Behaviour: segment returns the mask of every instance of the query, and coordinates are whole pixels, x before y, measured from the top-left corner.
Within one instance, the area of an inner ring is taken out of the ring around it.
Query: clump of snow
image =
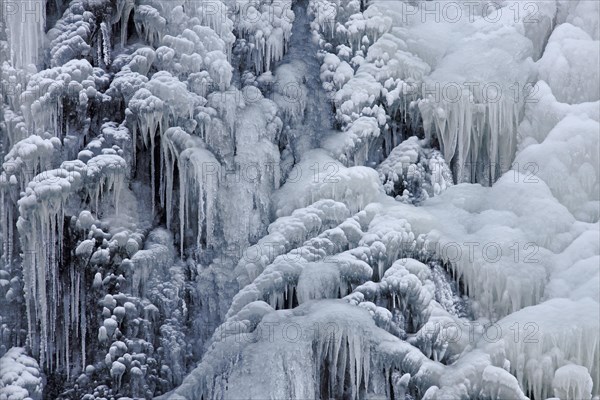
[[[149,5],[141,4],[135,8],[134,18],[135,27],[139,35],[144,37],[147,42],[154,45],[159,42],[164,34],[166,26],[166,20],[162,17],[157,9]]]
[[[278,218],[268,228],[269,234],[261,238],[258,243],[248,248],[238,263],[236,270],[238,275],[237,279],[241,287],[251,283],[276,257],[289,251],[298,246],[305,241],[327,229],[332,228],[348,218],[349,214],[347,207],[342,203],[331,200],[320,200],[309,206],[295,210],[291,215]]]
[[[555,396],[562,399],[591,399],[591,394],[593,383],[592,379],[589,375],[588,370],[584,367],[571,364],[568,364],[556,370],[552,384]]]
[[[163,229],[156,229],[150,233],[144,249],[136,252],[131,259],[133,266],[133,273],[131,276],[133,294],[143,297],[145,296],[147,283],[150,277],[155,274],[163,274],[173,262],[173,255],[174,251],[172,246],[173,242],[172,236],[170,232]]]
[[[534,306],[525,308],[498,321],[502,334],[502,340],[505,350],[505,356],[510,362],[510,372],[514,374],[522,387],[532,392],[534,398],[546,398],[553,394],[561,398],[591,398],[593,377],[595,394],[600,377],[599,352],[597,345],[600,341],[599,331],[600,323],[597,319],[589,318],[597,309],[597,301],[587,298],[575,301],[568,299],[553,299]],[[571,363],[577,365],[564,366]]]
[[[382,191],[376,172],[372,169],[360,166],[347,168],[329,156],[322,150],[315,150],[306,154],[305,158],[293,168],[289,175],[287,183],[276,193],[276,208],[278,216],[290,215],[294,209],[304,207],[320,199],[327,198],[344,202],[351,212],[356,212],[378,197]],[[298,197],[298,193],[304,194]]]
[[[42,400],[43,380],[38,363],[35,359],[29,356],[24,348],[14,347],[8,350],[0,359],[0,399],[15,400]]]
[[[542,58],[538,61],[539,71],[539,79],[545,81],[551,88],[558,101],[569,104],[596,101],[600,100],[600,89],[588,83],[598,78],[596,72],[600,67],[600,52],[598,39],[594,40],[584,30],[565,22],[554,29],[549,39]],[[571,64],[570,60],[578,60]]]
[[[291,9],[291,1],[287,0],[279,3],[259,2],[255,4],[244,3],[244,6],[235,6],[234,21],[239,30],[241,35],[249,44],[248,61],[252,63],[257,74],[271,70],[271,66],[277,61],[281,60],[290,39],[291,30],[294,19],[294,14]]]
[[[328,137],[322,144],[323,148],[327,149],[336,158],[346,165],[364,165],[369,158],[370,150],[374,147],[374,143],[380,134],[380,129],[376,118],[371,117],[361,116],[349,126],[347,130],[338,134]]]
[[[71,117],[69,107],[73,107],[75,112],[81,115],[86,115],[88,108],[93,102],[101,103],[105,98],[101,91],[107,83],[107,79],[102,69],[93,67],[87,60],[71,60],[60,66],[44,70],[32,76],[27,85],[27,89],[21,96],[22,109],[27,125],[31,131],[42,134],[48,131],[60,138],[67,132],[63,132],[64,120]]]
[[[430,197],[441,194],[445,190],[452,185],[452,174],[445,161],[438,151],[430,149],[424,149],[417,137],[413,136],[394,148],[388,157],[377,168],[387,194],[403,202],[418,204]]]
[[[252,303],[241,313],[252,320],[233,320],[218,330],[203,363],[172,393],[163,397],[167,399],[191,398],[200,394],[210,397],[240,397],[291,396],[295,398],[342,396],[346,395],[350,398],[359,398],[367,394],[389,395],[390,386],[381,384],[389,375],[395,366],[406,368],[413,376],[428,361],[410,346],[384,331],[376,327],[368,312],[339,301],[328,301],[316,303],[308,303],[291,311],[271,312],[263,302]],[[248,372],[231,366],[231,362],[240,357],[259,367]],[[254,374],[262,374],[265,370],[282,372],[269,374],[260,379]],[[226,388],[216,383],[223,378],[231,382]],[[297,374],[286,374],[283,365],[294,370]]]
[[[14,143],[11,149],[4,157],[3,169],[1,182],[5,184],[9,183],[13,180],[12,176],[16,176],[21,191],[25,186],[32,178],[43,170],[48,169],[56,159],[57,153],[61,145],[60,139],[54,137],[44,138],[36,135],[32,135],[18,142]]]

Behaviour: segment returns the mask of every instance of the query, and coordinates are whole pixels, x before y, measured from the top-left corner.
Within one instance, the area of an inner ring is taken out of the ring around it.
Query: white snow
[[[37,361],[28,355],[24,348],[14,347],[8,350],[0,359],[0,398],[10,400],[42,400],[43,380]]]
[[[595,85],[590,85],[589,82],[594,81],[599,76],[596,72],[600,67],[600,52],[599,48],[600,42],[591,38],[584,30],[568,23],[560,25],[552,32],[542,58],[538,61],[539,67],[539,79],[549,84],[558,101],[569,104],[596,101],[600,100],[600,89]],[[571,60],[578,60],[573,64]]]
[[[329,156],[322,150],[314,150],[307,154],[290,172],[287,183],[276,193],[276,208],[278,216],[290,215],[294,209],[304,207],[320,199],[327,198],[344,202],[351,212],[356,212],[378,197],[382,189],[376,172],[372,169],[360,166],[347,168],[343,165]]]
[[[553,381],[554,395],[559,398],[570,399],[591,399],[592,380],[588,373],[588,370],[584,367],[571,364],[568,364],[556,370]]]

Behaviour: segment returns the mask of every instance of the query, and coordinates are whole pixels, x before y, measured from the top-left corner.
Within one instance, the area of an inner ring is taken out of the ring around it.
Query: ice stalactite
[[[419,111],[423,118],[423,127],[427,137],[437,137],[444,157],[452,166],[455,182],[479,182],[490,185],[510,168],[516,151],[518,123],[524,103],[535,101],[534,90],[527,90],[529,81],[534,72],[532,58],[533,50],[532,41],[522,33],[522,27],[527,23],[518,18],[509,19],[499,11],[495,11],[497,18],[506,20],[506,27],[493,29],[479,42],[460,37],[460,43],[453,52],[445,55],[436,49],[437,62],[431,73],[423,78],[420,92],[423,98],[419,102]],[[482,54],[482,48],[488,41],[498,43],[500,36],[506,45],[496,46],[494,51],[486,53],[485,59],[476,63],[464,62],[475,54]],[[486,25],[485,19],[470,27]],[[445,31],[453,28],[442,25],[438,29]],[[419,49],[410,49],[419,55]],[[421,57],[427,59],[424,52]]]
[[[20,236],[23,261],[23,271],[30,345],[46,369],[55,370],[69,365],[71,328],[75,332],[79,332],[79,320],[86,317],[81,315],[80,296],[75,295],[81,292],[81,272],[73,270],[73,265],[69,274],[62,274],[64,232],[69,223],[65,218],[68,200],[75,201],[80,191],[84,191],[84,197],[90,196],[97,201],[99,195],[105,193],[112,188],[114,195],[113,203],[117,208],[119,192],[124,180],[125,161],[116,154],[103,154],[90,159],[87,164],[80,160],[63,162],[60,168],[43,172],[34,177],[25,189],[23,197],[18,200],[19,212],[17,227]],[[61,336],[64,340],[53,339]]]
[[[365,165],[371,156],[370,152],[373,148],[375,143],[381,132],[376,118],[370,117],[362,116],[349,125],[347,130],[331,136],[322,143],[323,148],[327,149],[333,156],[347,166]]]
[[[141,4],[135,8],[134,19],[136,29],[140,37],[144,37],[145,41],[152,45],[156,46],[161,40],[166,28],[166,20],[162,17],[157,9],[149,5]]]
[[[323,53],[320,77],[324,88],[331,93],[336,109],[336,118],[344,130],[330,138],[322,145],[346,165],[362,165],[379,162],[399,143],[410,136],[418,134],[419,118],[418,111],[412,102],[421,97],[417,92],[418,84],[431,70],[428,64],[409,51],[406,41],[398,37],[397,33],[388,33],[393,23],[390,15],[374,6],[360,13],[357,2],[337,3],[325,1],[312,1],[311,7],[315,19],[312,26],[313,35],[318,38]],[[328,10],[327,21],[320,20],[325,16],[315,14],[315,10]],[[338,34],[333,35],[328,32],[332,29]],[[334,28],[328,27],[328,21],[333,24]],[[347,39],[348,47],[343,39]]]
[[[102,33],[101,38],[97,39],[102,43],[98,45],[99,53],[101,49],[102,59],[105,65],[110,66],[112,61],[111,56],[112,49],[111,44],[111,34],[110,29],[106,22],[103,22],[99,25]]]
[[[586,368],[581,366],[570,364],[568,364],[556,370],[552,383],[555,396],[561,399],[572,400],[578,399],[587,400],[591,399],[591,393],[593,385],[593,382]]]
[[[345,292],[348,284],[352,279],[352,272],[355,276],[355,283],[365,276],[369,277],[372,272],[367,263],[350,254],[346,254],[347,258],[343,263],[339,257],[335,259],[336,262],[327,262],[329,257],[348,246],[348,240],[343,229],[338,226],[324,231],[317,236],[304,242],[302,246],[292,249],[288,253],[277,256],[252,282],[241,289],[233,299],[227,315],[232,316],[246,305],[253,301],[263,300],[270,303],[273,308],[289,308],[293,303],[297,286],[305,268],[326,269],[335,270],[328,276],[334,279],[337,275],[338,285],[328,293],[323,293],[323,297],[338,297],[338,290]],[[347,279],[343,283],[345,288],[341,288],[342,284],[341,277],[342,269],[345,269]],[[311,299],[311,295],[307,290],[303,299],[307,301]],[[345,229],[352,229],[347,223]],[[308,274],[304,277],[308,278]]]
[[[203,132],[203,138],[219,162],[205,163],[205,177],[219,183],[215,212],[216,232],[223,243],[215,247],[215,240],[202,242],[199,255],[201,260],[214,260],[198,277],[198,287],[202,295],[202,322],[212,323],[219,322],[226,311],[237,287],[233,270],[240,257],[239,251],[258,241],[269,224],[271,215],[272,193],[279,187],[281,180],[280,152],[276,144],[280,136],[282,123],[277,114],[277,106],[263,96],[259,89],[253,86],[246,86],[241,91],[232,86],[225,92],[214,92],[208,95],[208,106],[204,110],[210,120]],[[262,253],[268,249],[254,247],[251,251]],[[207,296],[212,292],[219,296]],[[207,339],[208,334],[202,336]]]
[[[382,10],[375,8],[367,8],[363,13],[359,12],[352,14],[344,24],[344,29],[339,33],[344,33],[345,38],[350,47],[355,48],[359,48],[366,52],[370,48],[370,44],[377,42],[381,35],[390,30],[392,26],[392,19]],[[350,14],[356,3],[349,2],[346,12]]]
[[[275,327],[275,337],[270,330],[268,338],[279,338],[277,330],[285,320],[265,316],[273,309],[285,309],[274,314],[299,316],[305,308],[314,307],[322,311],[328,309],[326,301],[313,301],[345,293],[339,282],[351,277],[364,284],[355,288],[344,300],[367,311],[377,326],[402,337],[404,325],[400,325],[390,311],[375,304],[382,304],[391,309],[400,308],[405,316],[408,330],[417,332],[407,345],[389,347],[385,340],[370,349],[370,361],[361,366],[369,371],[365,387],[355,387],[357,397],[363,397],[367,393],[389,393],[389,377],[395,369],[410,374],[411,390],[416,386],[424,390],[433,385],[440,385],[440,392],[450,396],[485,397],[496,390],[511,398],[525,398],[516,381],[507,371],[490,370],[484,375],[472,369],[473,363],[490,367],[490,357],[481,351],[472,359],[451,367],[444,367],[438,362],[459,356],[468,342],[450,343],[447,339],[457,333],[447,329],[462,323],[435,301],[435,287],[429,266],[402,256],[411,248],[400,245],[412,243],[415,237],[398,235],[393,239],[399,221],[391,220],[392,215],[375,217],[377,207],[370,207],[337,227],[326,231],[285,255],[277,257],[253,283],[242,289],[234,299],[226,321],[215,333],[211,348],[198,368],[170,398],[190,398],[199,391],[213,397],[221,398],[238,393],[237,383],[253,389],[257,395],[261,391],[289,396],[312,396],[313,387],[334,391],[342,385],[328,386],[329,380],[349,379],[345,386],[351,394],[352,378],[349,371],[345,372],[344,363],[333,362],[326,357],[309,357],[309,369],[317,369],[316,375],[299,377],[296,384],[287,381],[287,375],[264,388],[253,385],[244,385],[237,366],[229,362],[215,362],[215,354],[223,355],[223,346],[228,346],[225,357],[237,360],[240,354],[253,365],[270,361],[269,349],[255,348],[266,336],[265,326]],[[280,354],[286,354],[283,360],[276,358],[277,366],[268,370],[284,371],[299,359],[294,356],[297,341],[286,340],[285,350],[276,350]],[[386,260],[377,275],[384,277],[380,283],[367,282],[371,276],[371,269],[365,262],[378,267],[382,251],[396,263],[390,267]],[[329,316],[329,325],[319,325],[317,338],[330,338],[327,328],[331,326],[332,334],[340,333],[340,324]],[[215,384],[214,377],[226,377],[230,383],[226,389]],[[480,382],[489,380],[492,372],[496,383],[501,382],[495,390],[489,382],[483,387]],[[468,389],[461,384],[466,373],[474,385]],[[399,206],[395,218],[407,210],[406,206]],[[353,264],[352,259],[359,260],[367,269]],[[294,307],[294,300],[289,300],[296,296],[301,306]],[[301,327],[315,326],[296,320]],[[327,348],[336,341],[320,343]],[[315,317],[319,312],[308,312],[307,316]],[[243,349],[247,343],[255,343],[247,350]],[[343,351],[343,344],[331,348]],[[260,354],[261,360],[255,360],[252,354]],[[324,397],[323,391],[318,391],[315,397]],[[289,330],[280,333],[289,339]],[[348,246],[353,250],[339,253]],[[272,303],[268,307],[261,299]],[[403,229],[411,229],[405,222]],[[253,340],[242,340],[250,336]],[[270,347],[275,343],[269,339]]]
[[[38,175],[29,183],[24,196],[18,202],[20,215],[17,224],[20,236],[23,255],[23,270],[29,330],[29,338],[34,354],[40,357],[40,363],[46,368],[51,370],[57,367],[52,356],[59,353],[51,339],[58,335],[56,324],[63,294],[59,274],[59,263],[61,262],[64,224],[64,205],[70,195],[82,187],[81,169],[85,166],[80,161],[74,168],[50,170]]]
[[[379,126],[382,127],[386,124],[386,115],[384,109],[376,102],[381,95],[382,86],[368,70],[363,71],[359,69],[351,79],[339,90],[333,96],[336,107],[336,117],[343,126],[347,127],[362,116],[375,118]],[[364,126],[365,121],[361,120]]]
[[[510,370],[516,377],[520,385],[531,393],[533,398],[546,398],[553,395],[561,398],[590,398],[592,394],[597,395],[600,376],[599,356],[600,352],[600,336],[598,332],[599,321],[587,316],[597,308],[597,303],[588,298],[575,301],[559,297],[534,306],[525,308],[502,319],[498,323],[502,330],[507,330],[501,336],[502,340],[498,342],[504,349],[503,356],[510,361]],[[536,321],[515,325],[516,321],[524,317],[523,321]],[[560,323],[554,323],[559,315],[563,318]],[[511,325],[516,334],[509,330]],[[515,336],[521,340],[515,341]]]
[[[409,135],[422,135],[421,124],[427,139],[437,139],[448,164],[452,164],[455,182],[469,181],[490,184],[509,169],[515,154],[517,138],[516,130],[524,103],[536,101],[534,89],[528,90],[529,78],[534,74],[532,59],[535,47],[538,51],[553,26],[546,22],[552,20],[557,7],[545,4],[539,11],[545,22],[534,28],[521,17],[510,20],[499,10],[496,16],[506,22],[504,27],[493,23],[482,42],[511,43],[522,50],[516,53],[513,47],[497,46],[494,52],[486,53],[485,61],[464,63],[473,54],[484,54],[464,32],[486,26],[487,14],[465,27],[461,18],[457,22],[461,27],[461,34],[457,33],[455,24],[446,21],[436,24],[414,17],[408,8],[420,15],[426,6],[422,2],[406,8],[399,3],[390,7],[385,3],[373,2],[361,13],[353,3],[314,1],[310,3],[315,17],[312,28],[324,51],[321,78],[327,88],[335,94],[336,118],[346,128],[360,118],[370,116],[378,119],[381,135],[378,145],[383,143],[383,154],[372,154],[375,163]],[[452,52],[444,53],[446,46],[433,45],[442,37],[454,46]],[[431,35],[431,40],[413,38]],[[349,42],[343,43],[339,37],[346,37]],[[322,13],[329,9],[326,19]],[[509,59],[511,68],[505,67]]]
[[[12,4],[7,3],[3,11],[9,29],[9,41],[12,66],[19,68],[29,68],[31,64],[38,66],[43,49],[43,44],[45,33],[46,2],[43,0],[26,0],[21,2]]]
[[[280,3],[259,2],[248,7],[236,7],[235,21],[240,31],[240,36],[250,44],[248,62],[254,65],[254,72],[258,74],[271,70],[273,64],[282,59],[290,38],[294,14],[291,8],[291,2],[285,1]]]
[[[134,8],[135,2],[132,0],[118,0],[117,3],[117,11],[114,15],[114,17],[111,24],[120,23],[120,32],[119,36],[121,45],[123,48],[126,44],[127,38],[127,32],[129,17]]]
[[[274,254],[271,263],[263,268],[258,262],[248,266],[259,269],[260,273],[253,282],[241,288],[233,300],[228,315],[233,315],[251,301],[263,300],[269,302],[274,309],[287,308],[296,301],[302,303],[310,300],[324,298],[334,298],[347,295],[354,288],[375,277],[381,278],[396,259],[416,252],[416,239],[409,224],[400,219],[395,219],[393,224],[389,223],[389,219],[370,221],[373,229],[366,232],[370,220],[360,221],[367,217],[359,213],[332,228],[325,230],[284,254]],[[281,217],[281,222],[288,220]],[[417,290],[417,296],[422,293]],[[324,289],[320,291],[316,287]]]
[[[122,380],[122,378],[126,371],[126,366],[122,363],[118,361],[113,361],[111,367],[110,374],[113,379],[113,386],[118,392],[121,388]]]
[[[115,154],[103,154],[94,157],[87,162],[86,167],[86,173],[85,177],[90,199],[95,203],[95,209],[97,214],[99,210],[99,199],[104,197],[108,192],[112,190],[113,198],[112,204],[114,204],[117,215],[119,211],[119,197],[126,177],[127,165],[126,160]]]
[[[425,265],[413,259],[406,258],[396,261],[383,275],[376,291],[373,294],[373,288],[370,283],[357,287],[355,292],[361,292],[366,300],[374,301],[376,297],[382,296],[392,303],[392,309],[399,309],[411,323],[406,329],[412,332],[416,332],[428,321],[431,311],[430,303],[434,298],[434,294],[430,284],[429,268]],[[417,276],[425,274],[422,280]]]
[[[30,181],[42,171],[52,167],[56,161],[61,144],[59,139],[53,138],[44,139],[38,136],[33,135],[16,143],[8,153],[2,166],[3,170],[0,176],[0,213],[2,232],[2,258],[7,264],[11,262],[19,248],[15,234],[14,228],[18,213],[17,201],[19,193],[23,192]]]
[[[118,126],[111,121],[102,125],[102,133],[93,140],[89,142],[85,149],[78,153],[78,160],[85,162],[84,175],[84,201],[90,200],[90,208],[95,211],[96,215],[100,215],[108,211],[110,206],[114,207],[115,216],[119,214],[119,199],[128,174],[128,163],[124,157],[128,157],[127,147],[131,140],[128,129],[122,125]],[[112,201],[108,201],[107,194],[112,191]],[[100,207],[101,199],[103,207]]]
[[[481,388],[479,395],[479,398],[484,399],[500,399],[509,398],[517,400],[529,400],[523,393],[518,393],[520,392],[517,380],[504,369],[496,366],[490,365],[483,370]]]
[[[229,10],[226,4],[220,0],[207,4],[201,4],[199,7],[197,3],[192,3],[190,7],[190,14],[197,14],[201,26],[207,27],[213,30],[223,41],[225,43],[227,59],[230,61],[232,56],[232,47],[236,39],[236,37],[233,32],[234,28],[234,23],[229,17]]]
[[[7,62],[2,62],[0,70],[0,89],[3,93],[2,98],[9,107],[5,107],[0,115],[5,126],[5,134],[2,140],[6,152],[10,147],[20,140],[27,138],[31,134],[27,130],[22,116],[19,112],[21,104],[21,97],[27,88],[27,82],[30,77],[37,72],[35,69],[20,69],[14,68]]]
[[[516,151],[516,133],[519,115],[519,103],[515,103],[514,99],[506,99],[488,104],[473,99],[472,93],[465,91],[460,94],[462,100],[453,104],[448,103],[442,106],[430,103],[430,99],[424,99],[419,103],[420,111],[424,118],[424,128],[429,138],[436,135],[439,141],[445,160],[456,165],[453,172],[457,183],[465,180],[492,183],[503,173],[509,170]],[[501,96],[496,92],[495,97]]]
[[[14,144],[10,150],[5,156],[2,166],[3,170],[3,182],[10,182],[16,180],[18,183],[19,191],[23,191],[27,183],[31,181],[35,175],[48,168],[56,161],[59,150],[62,144],[58,138],[54,137],[42,138],[44,137],[33,135]]]
[[[0,41],[0,56],[5,57],[0,85],[8,107],[0,109],[1,151],[7,154],[0,179],[2,254],[10,269],[0,268],[0,296],[25,307],[30,346],[51,383],[46,396],[53,396],[57,380],[65,398],[150,397],[178,387],[170,398],[390,398],[459,399],[590,398],[599,394],[600,375],[597,312],[599,181],[597,75],[598,3],[575,0],[540,3],[532,25],[515,15],[524,2],[477,3],[472,21],[431,21],[427,8],[436,1],[308,0],[310,22],[304,12],[307,1],[275,3],[268,0],[249,3],[148,0],[55,0],[48,10],[66,10],[45,36],[43,22],[28,19],[40,0],[25,0],[17,15],[7,8],[8,46]],[[40,369],[15,348],[0,359],[0,399],[5,385],[14,386],[12,397],[41,397]],[[486,341],[485,328],[463,328],[465,322],[492,323],[504,333],[495,344]],[[474,322],[456,309],[456,286],[471,298]],[[21,238],[22,266],[16,263],[15,225]],[[39,72],[42,40],[49,46],[43,57],[51,69]],[[21,303],[21,279],[9,275],[18,268],[23,270],[25,302]],[[2,309],[0,357],[8,334]],[[541,169],[532,176],[520,174],[532,160]],[[544,79],[528,93],[526,81]],[[225,320],[208,341],[213,325]],[[183,379],[201,355],[197,369]],[[318,99],[326,91],[333,101]]]
[[[332,39],[335,35],[336,23],[341,17],[337,14],[344,10],[332,1],[310,1],[308,8],[309,14],[313,17],[313,21],[311,21],[311,28],[317,38],[320,33],[328,39]],[[326,40],[322,38],[323,42]]]
[[[133,164],[134,168],[136,164],[137,140],[137,133],[141,132],[142,141],[145,147],[149,147],[151,162],[152,208],[154,212],[155,177],[154,176],[156,169],[154,151],[155,137],[157,130],[163,117],[164,107],[162,100],[155,96],[144,87],[136,92],[129,102],[129,106],[125,113],[129,112],[128,116],[132,115],[135,120],[132,124],[131,130],[132,132],[132,144]]]
[[[222,202],[218,205],[222,216],[222,225],[224,237],[227,243],[244,248],[259,238],[270,221],[272,194],[281,184],[281,166],[279,149],[276,144],[281,131],[281,121],[277,114],[277,108],[274,102],[263,97],[259,90],[252,86],[246,86],[239,93],[242,101],[236,109],[231,110],[227,96],[219,98],[218,111],[227,113],[222,119],[232,124],[230,134],[233,140],[226,156],[222,158],[223,167],[219,172],[223,175],[222,198],[237,199],[233,202]],[[232,221],[238,221],[237,227]],[[229,114],[230,111],[237,114]]]
[[[219,180],[220,164],[211,152],[206,149],[202,139],[188,134],[178,127],[168,129],[165,133],[162,148],[162,155],[165,165],[164,187],[160,190],[167,216],[167,227],[171,227],[173,216],[174,203],[173,198],[175,175],[175,167],[177,165],[179,189],[179,201],[178,205],[179,217],[180,251],[182,256],[185,242],[186,230],[195,226],[196,236],[196,244],[199,249],[214,244],[214,230],[216,221],[214,211],[216,207]]]
[[[361,328],[355,325],[354,329],[346,327],[337,326],[336,331],[331,335],[322,341],[318,341],[315,358],[323,363],[321,367],[330,369],[321,372],[319,378],[327,382],[326,394],[339,398],[347,396],[351,398],[360,398],[369,386],[370,366],[370,348],[367,337],[361,332]]]
[[[180,124],[195,129],[196,123],[193,119],[194,108],[204,104],[204,99],[197,95],[188,91],[186,83],[182,82],[167,71],[159,71],[153,75],[152,79],[136,92],[130,100],[126,111],[132,132],[132,149],[134,156],[133,160],[135,165],[135,154],[137,146],[137,132],[141,133],[142,142],[144,147],[149,150],[149,154],[151,170],[152,204],[152,209],[155,210],[155,197],[158,192],[155,182],[156,171],[160,171],[164,160],[156,160],[154,152],[157,140],[162,140],[163,135],[168,128]]]
[[[147,288],[148,282],[153,274],[163,274],[172,265],[174,258],[173,240],[170,232],[160,229],[158,229],[151,232],[145,244],[145,249],[137,251],[130,260],[133,265],[133,272],[131,276],[131,285],[133,295],[143,298],[148,296]]]
[[[160,399],[173,399],[192,398],[199,395],[210,398],[237,398],[245,396],[260,398],[271,395],[278,397],[303,398],[341,398],[358,399],[373,395],[390,396],[389,378],[393,370],[400,370],[413,376],[423,374],[423,380],[414,384],[425,386],[436,380],[441,371],[431,368],[430,362],[418,350],[376,326],[367,310],[338,301],[327,300],[305,304],[293,310],[274,311],[264,302],[255,302],[250,304],[216,330],[212,343],[203,361],[175,391],[164,396]],[[242,371],[234,362],[241,358],[261,368]],[[290,326],[298,327],[295,331],[303,333],[296,337]],[[288,368],[298,372],[294,374],[285,373]],[[262,373],[266,370],[274,372],[267,375]],[[221,385],[222,380],[227,380],[228,385]],[[262,374],[263,379],[258,379],[256,374]]]

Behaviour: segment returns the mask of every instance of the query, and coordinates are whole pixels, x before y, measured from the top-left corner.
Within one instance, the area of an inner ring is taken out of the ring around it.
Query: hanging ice
[[[40,60],[40,56],[43,50],[43,43],[45,31],[46,2],[41,0],[27,0],[17,3],[6,3],[3,12],[5,20],[9,28],[9,40],[11,61],[14,67],[19,68],[30,68],[31,63],[36,68]]]
[[[0,152],[3,157],[0,185],[0,398],[249,398],[544,399],[592,399],[600,394],[598,321],[600,242],[598,123],[598,2],[580,0],[477,2],[320,0],[272,2],[83,0],[39,2],[30,0],[0,10],[0,98]]]

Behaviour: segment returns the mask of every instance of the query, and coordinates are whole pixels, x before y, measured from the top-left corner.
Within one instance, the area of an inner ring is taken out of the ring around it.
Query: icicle
[[[43,40],[45,36],[45,30],[46,2],[42,0],[24,0],[14,7],[17,14],[6,18],[9,29],[9,42],[11,53],[12,64],[18,68],[23,68],[32,64],[37,65],[42,50]],[[9,12],[7,8],[4,12]]]
[[[34,353],[38,354],[42,365],[51,370],[60,366],[62,354],[65,350],[62,341],[54,343],[49,342],[49,337],[57,337],[56,325],[61,302],[64,295],[61,290],[58,271],[62,242],[62,234],[64,215],[63,208],[65,200],[72,190],[77,191],[81,186],[81,177],[78,172],[65,169],[49,170],[35,177],[29,184],[24,195],[18,202],[20,215],[17,225],[25,255],[23,262],[26,304],[28,314],[29,338]],[[68,322],[68,311],[65,316]]]
[[[134,7],[134,0],[120,0],[117,2],[120,13],[118,14],[120,22],[120,30],[121,46],[125,47],[126,43],[127,35],[128,22],[130,14]]]
[[[201,239],[205,217],[204,212],[204,194],[203,183],[197,187],[197,206],[198,204],[197,213],[197,246],[199,250],[201,247]],[[201,170],[199,175],[198,171],[194,171],[195,178],[198,179],[198,175],[203,176]]]
[[[111,35],[111,30],[105,22],[101,22],[100,26],[102,34],[102,46],[103,60],[106,66],[111,65],[111,40],[110,33]]]
[[[69,340],[70,334],[69,329],[71,321],[69,317],[69,299],[65,297],[63,299],[63,308],[64,306],[63,312],[65,316],[64,332],[65,342],[64,349],[65,347],[65,366],[67,366],[66,371],[66,376],[68,381],[70,374],[70,367],[69,356],[71,352],[70,344]]]
[[[86,365],[86,341],[87,329],[86,300],[85,296],[80,297],[80,305],[79,307],[81,315],[81,344],[82,366],[82,370]],[[84,281],[80,279],[78,282],[78,287],[82,287]]]
[[[2,231],[8,233],[8,226],[12,224],[7,215],[6,205],[5,204],[4,187],[0,187],[0,220]],[[4,235],[2,237],[2,247],[3,249],[2,260],[4,264],[8,264],[10,258],[8,250],[8,242],[12,237]]]
[[[180,191],[179,210],[180,232],[180,254],[183,258],[184,241],[185,235],[184,236],[185,222],[186,194],[188,186],[186,170],[183,165],[179,164],[178,167],[179,173]]]
[[[4,204],[4,188],[0,187],[0,218],[2,218],[0,227],[0,231],[4,233],[2,237],[2,260],[4,264],[7,264],[8,256],[8,238],[4,237],[8,234],[8,213],[4,209],[5,205]]]

